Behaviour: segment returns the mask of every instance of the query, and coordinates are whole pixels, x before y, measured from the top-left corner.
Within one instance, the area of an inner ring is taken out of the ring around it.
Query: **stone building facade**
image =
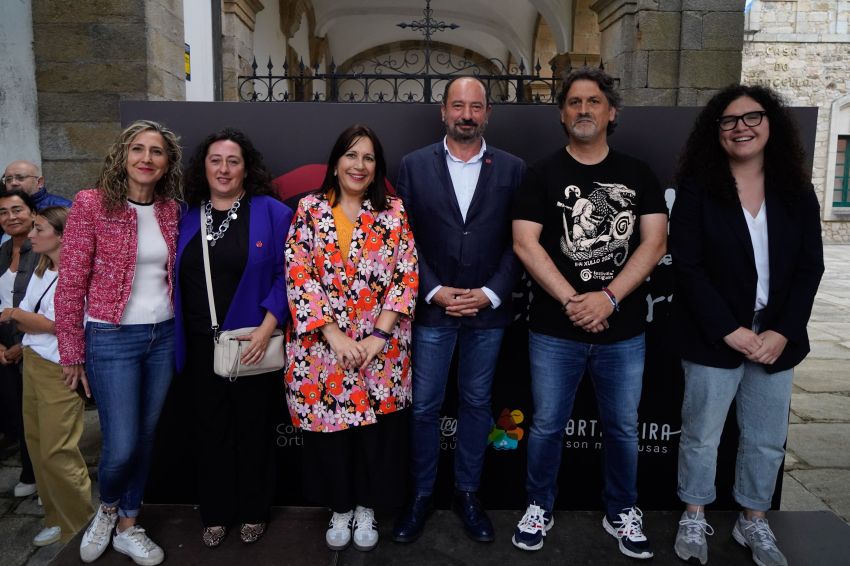
[[[742,83],[767,85],[782,94],[791,105],[818,107],[818,120],[813,168],[813,181],[822,206],[824,240],[831,242],[850,242],[850,207],[841,205],[842,196],[835,189],[846,169],[841,167],[850,135],[850,0],[753,0],[745,17],[745,30],[742,67]]]
[[[120,100],[181,100],[185,98],[183,62],[183,35],[182,2],[178,0],[114,0],[106,2],[64,2],[33,0],[32,19],[38,122],[42,169],[50,190],[68,196],[94,183],[107,148],[120,129],[119,104]],[[37,160],[32,156],[20,155],[18,159]]]

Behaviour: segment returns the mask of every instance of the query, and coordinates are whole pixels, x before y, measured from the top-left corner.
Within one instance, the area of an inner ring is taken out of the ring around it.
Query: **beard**
[[[460,143],[467,143],[481,138],[486,128],[487,124],[486,120],[481,123],[478,123],[472,120],[459,120],[453,123],[446,122],[446,133],[449,138]],[[468,130],[462,130],[459,126],[473,126]]]
[[[564,128],[571,139],[575,139],[585,141],[592,139],[598,132],[598,125],[590,119],[584,118],[579,118],[572,122],[570,125],[564,124]]]

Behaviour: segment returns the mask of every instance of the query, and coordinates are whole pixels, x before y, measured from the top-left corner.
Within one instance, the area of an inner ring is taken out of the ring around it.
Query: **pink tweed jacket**
[[[78,192],[71,208],[64,233],[59,276],[54,300],[55,314],[55,328],[59,346],[60,361],[62,365],[80,364],[85,362],[84,314],[118,325],[130,297],[135,270],[137,247],[137,221],[135,213],[128,206],[117,212],[109,212],[103,206],[100,190],[88,189]],[[174,200],[158,197],[154,204],[155,215],[169,251],[167,270],[169,294],[173,289],[179,207]]]

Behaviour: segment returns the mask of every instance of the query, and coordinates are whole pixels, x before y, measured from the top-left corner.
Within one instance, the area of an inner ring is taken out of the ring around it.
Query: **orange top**
[[[338,202],[332,209],[333,216],[338,236],[338,243],[341,255],[344,261],[348,261],[349,252],[352,240],[352,236],[355,224],[345,213]]]

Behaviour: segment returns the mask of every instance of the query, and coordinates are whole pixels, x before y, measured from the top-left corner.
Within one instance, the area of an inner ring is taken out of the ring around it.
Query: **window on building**
[[[835,178],[833,204],[833,208],[843,208],[850,209],[850,135],[842,135],[838,137],[836,156]]]

